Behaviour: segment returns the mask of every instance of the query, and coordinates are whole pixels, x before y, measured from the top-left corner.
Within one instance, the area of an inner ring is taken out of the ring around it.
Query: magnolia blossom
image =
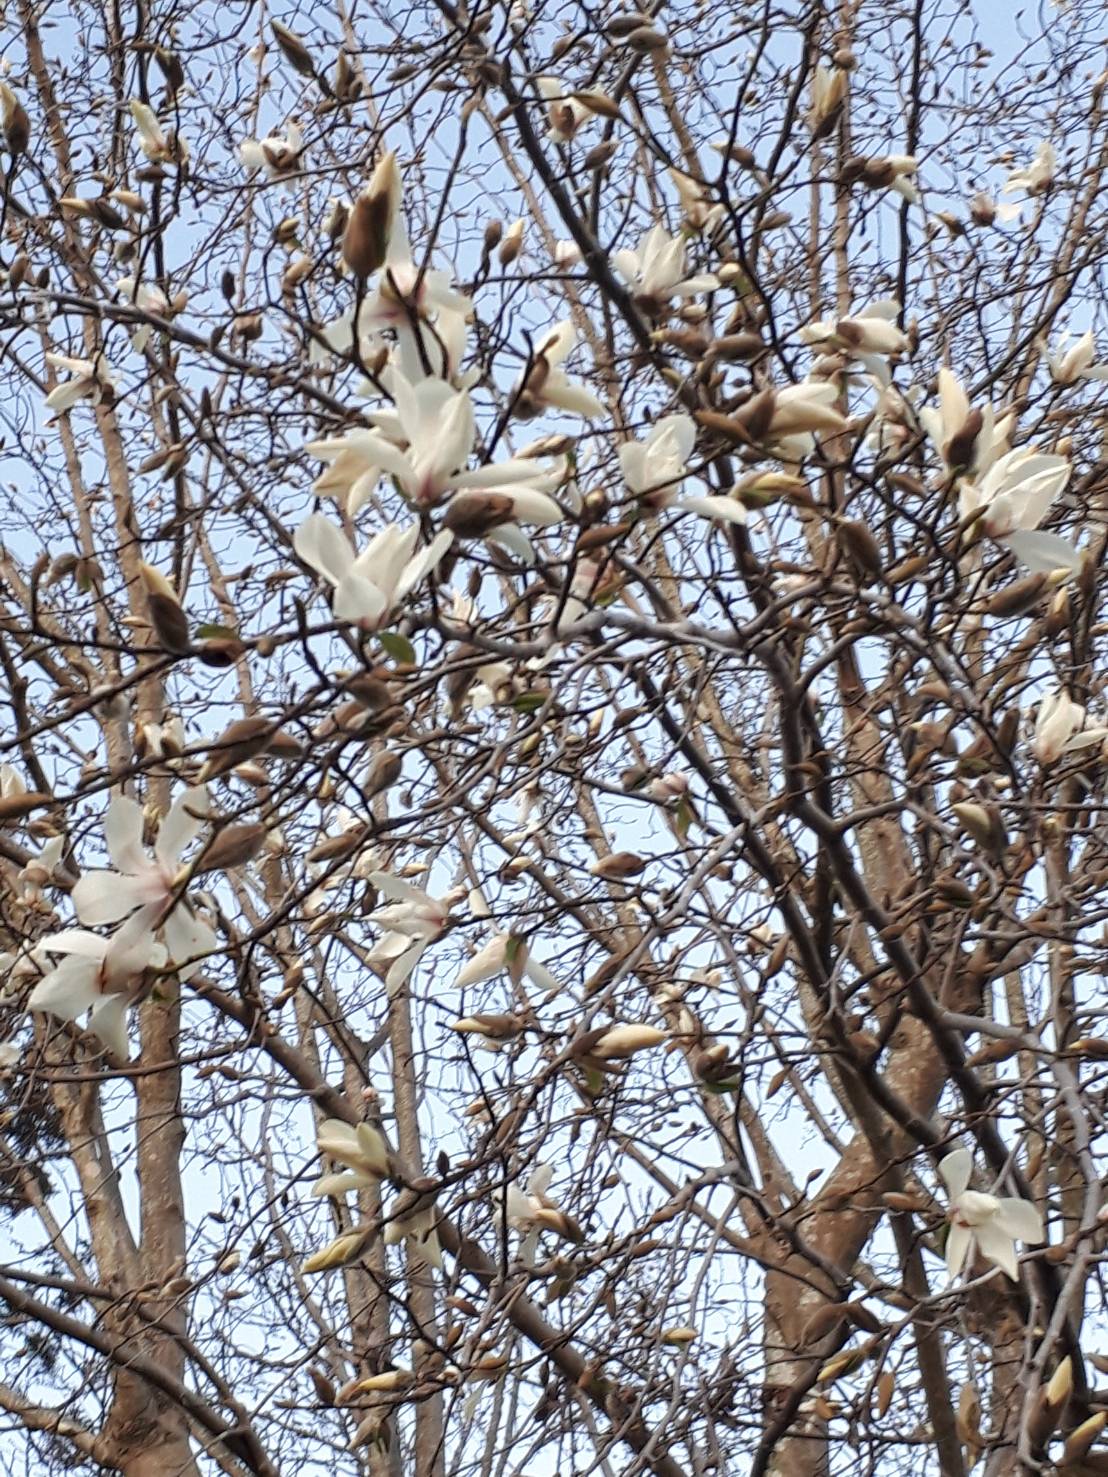
[[[208,805],[206,788],[199,787],[183,791],[160,823],[152,854],[143,845],[144,816],[142,807],[128,796],[114,796],[104,817],[104,835],[114,870],[87,871],[74,886],[72,897],[80,922],[93,926],[118,922],[139,909],[147,930],[162,929],[168,954],[181,978],[187,979],[217,944],[212,930],[195,915],[187,901],[179,895],[189,871],[181,865],[181,856],[203,827]]]
[[[55,386],[46,397],[46,406],[59,415],[68,411],[82,399],[91,399],[95,404],[113,393],[116,385],[116,375],[101,352],[92,361],[47,351],[45,360],[53,369],[67,372],[72,377]]]
[[[1048,355],[1048,365],[1052,380],[1058,385],[1069,386],[1083,379],[1108,380],[1108,364],[1094,363],[1096,352],[1094,334],[1090,329],[1068,348],[1069,334],[1064,334],[1053,353]]]
[[[668,172],[675,188],[685,221],[691,230],[698,233],[710,232],[724,215],[723,203],[713,202],[709,188],[706,184],[675,168],[671,168]]]
[[[21,896],[26,903],[33,903],[42,898],[44,888],[52,883],[55,870],[61,863],[66,844],[66,836],[57,836],[46,841],[37,853],[29,856],[19,872],[17,880]]]
[[[391,208],[386,226],[385,257],[374,286],[365,296],[358,310],[356,327],[362,361],[369,361],[379,348],[395,354],[397,367],[412,382],[425,375],[424,360],[429,363],[434,374],[455,377],[465,347],[466,327],[474,312],[470,299],[452,288],[450,274],[415,264],[400,207],[403,177],[391,153],[374,172]],[[323,330],[322,339],[335,352],[348,353],[352,351],[355,328],[353,309]],[[395,351],[379,335],[389,329],[396,338]]]
[[[48,954],[62,955],[62,961],[49,970],[32,992],[27,1003],[30,1010],[46,1012],[64,1020],[74,1021],[88,1011],[88,1027],[117,1057],[127,1058],[126,1012],[141,984],[142,975],[148,968],[165,966],[167,956],[165,948],[154,940],[153,919],[146,909],[140,909],[109,939],[83,929],[68,929],[45,937],[36,948],[36,956]]]
[[[546,75],[538,78],[537,83],[540,93],[549,106],[547,110],[549,127],[547,138],[554,142],[565,143],[571,142],[582,127],[594,119],[594,112],[583,99],[588,95],[579,93],[575,96],[566,84],[556,76]]]
[[[1042,765],[1049,766],[1062,756],[1103,742],[1108,736],[1108,727],[1095,725],[1087,726],[1087,716],[1085,708],[1071,699],[1064,691],[1058,690],[1041,701],[1037,714],[1031,751]]]
[[[643,506],[651,510],[667,508],[736,523],[746,523],[746,511],[740,502],[728,496],[701,496],[677,498],[678,486],[687,474],[686,462],[692,453],[697,429],[690,416],[679,414],[657,421],[644,441],[629,441],[622,444],[619,451],[623,474],[629,488],[641,499]]]
[[[318,1151],[346,1166],[342,1172],[325,1173],[313,1184],[311,1193],[315,1196],[337,1196],[353,1189],[371,1187],[387,1177],[390,1171],[388,1147],[382,1135],[369,1124],[363,1123],[353,1126],[340,1119],[327,1119],[320,1124],[317,1134]]]
[[[450,909],[465,893],[465,889],[455,889],[439,899],[388,872],[378,871],[370,873],[369,882],[390,902],[370,913],[368,921],[386,930],[368,956],[373,962],[388,962],[385,987],[391,991],[403,985],[411,975],[427,947],[445,932],[450,922]]]
[[[553,1166],[541,1163],[532,1172],[524,1189],[514,1182],[508,1185],[502,1196],[503,1211],[509,1226],[523,1237],[519,1250],[521,1260],[525,1263],[532,1263],[542,1229],[551,1229],[565,1239],[579,1243],[583,1239],[581,1231],[574,1220],[559,1208],[547,1193],[553,1178]]]
[[[394,397],[394,410],[374,413],[375,429],[350,431],[343,436],[310,443],[305,449],[333,465],[315,484],[314,491],[345,495],[348,512],[358,509],[371,494],[382,471],[394,477],[405,496],[419,508],[434,506],[449,491],[469,488],[487,490],[511,483],[533,482],[537,474],[534,464],[515,459],[469,471],[464,469],[472,451],[477,429],[473,409],[468,393],[454,390],[444,380],[428,377],[413,383],[396,370],[388,375],[388,386]]]
[[[187,161],[189,152],[186,144],[171,131],[167,133],[162,128],[154,111],[146,103],[134,98],[130,103],[130,109],[139,139],[140,146],[147,159],[155,163],[171,163],[183,165]]]
[[[302,155],[302,130],[297,122],[291,122],[287,127],[284,134],[271,134],[260,140],[250,138],[240,143],[238,153],[240,161],[248,171],[253,172],[264,168],[271,179],[287,176],[298,168]]]
[[[333,608],[336,618],[372,629],[378,626],[398,602],[437,566],[454,538],[448,530],[441,531],[426,548],[414,553],[420,530],[416,522],[403,529],[391,523],[377,533],[359,556],[343,532],[321,514],[312,514],[299,526],[292,542],[297,555],[333,587]]]
[[[1002,193],[1007,194],[1018,192],[1025,192],[1030,195],[1038,195],[1048,189],[1053,182],[1057,169],[1057,154],[1049,141],[1043,141],[1039,145],[1033,160],[1028,166],[1012,170],[1002,188]]]
[[[134,277],[123,277],[116,283],[117,289],[125,301],[133,303],[137,308],[163,318],[171,317],[172,310],[166,295],[157,285],[148,282],[138,283]],[[148,324],[139,324],[131,335],[131,344],[136,353],[143,353],[149,341],[152,327]]]
[[[613,253],[612,264],[633,290],[634,298],[650,314],[660,314],[673,297],[684,298],[716,289],[720,283],[713,273],[686,276],[686,244],[681,236],[673,237],[660,225],[655,225],[643,238],[637,250],[626,248]]]
[[[957,1277],[976,1252],[1004,1271],[1013,1282],[1019,1280],[1015,1241],[1041,1243],[1044,1238],[1043,1219],[1036,1206],[1017,1197],[999,1197],[969,1189],[973,1158],[968,1150],[960,1149],[946,1156],[939,1165],[939,1171],[950,1194],[949,1228],[945,1256],[950,1279]]]
[[[799,330],[799,336],[804,343],[827,345],[844,350],[861,359],[869,355],[887,356],[906,352],[910,346],[907,336],[896,324],[902,310],[899,301],[888,299],[874,302],[854,315],[833,319],[816,321]]]
[[[589,419],[605,414],[605,406],[593,393],[578,382],[571,380],[560,366],[576,345],[576,332],[571,323],[566,321],[557,326],[537,346],[531,366],[523,381],[516,389],[514,413],[521,418],[530,418],[550,409],[560,409]]]
[[[918,415],[921,426],[951,471],[981,476],[1009,449],[1009,442],[1016,420],[1015,413],[1009,413],[998,419],[991,404],[976,411],[972,410],[966,393],[959,379],[945,366],[938,374],[939,407],[920,408]]]
[[[1037,527],[1069,480],[1072,467],[1064,457],[1039,452],[1033,447],[1020,447],[1001,456],[980,480],[963,481],[960,490],[960,513],[964,520],[981,511],[982,531],[1011,551],[1032,572],[1050,573],[1058,569],[1074,570],[1080,567],[1081,554],[1061,536],[1039,531]]]

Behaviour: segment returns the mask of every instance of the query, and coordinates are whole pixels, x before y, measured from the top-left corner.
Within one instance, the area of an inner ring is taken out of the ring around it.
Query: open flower
[[[1108,364],[1095,362],[1096,348],[1093,332],[1089,330],[1072,345],[1068,346],[1069,334],[1064,334],[1052,354],[1048,354],[1048,366],[1053,382],[1061,386],[1069,386],[1083,379],[1108,380]]]
[[[179,895],[188,872],[179,859],[204,826],[208,801],[204,786],[183,791],[161,822],[152,853],[143,846],[143,808],[129,796],[114,796],[104,817],[104,835],[114,870],[87,871],[72,889],[73,904],[82,923],[93,926],[118,922],[140,909],[150,931],[161,926],[169,958],[186,979],[217,945],[213,931],[196,916],[187,900]]]
[[[835,319],[817,320],[799,330],[798,336],[807,344],[817,344],[840,349],[862,359],[869,355],[887,356],[906,352],[909,346],[907,335],[896,325],[902,306],[895,299],[876,301],[852,315]]]
[[[1037,713],[1031,751],[1043,766],[1051,765],[1064,755],[1101,743],[1108,738],[1108,727],[1087,724],[1088,718],[1085,708],[1070,698],[1064,691],[1058,690],[1042,700]]]
[[[144,970],[166,964],[166,949],[154,939],[153,920],[146,909],[139,910],[109,939],[83,929],[69,929],[44,937],[36,948],[36,957],[45,954],[63,955],[62,961],[49,970],[30,994],[27,1009],[49,1013],[61,1019],[74,1021],[88,1011],[88,1026],[118,1058],[127,1058],[126,1010],[141,987]]]
[[[333,1196],[343,1194],[350,1190],[373,1186],[388,1176],[390,1171],[388,1147],[380,1132],[365,1122],[353,1126],[340,1119],[327,1119],[320,1124],[317,1134],[317,1145],[320,1153],[347,1167],[341,1172],[324,1173],[313,1185],[312,1194],[316,1196]]]
[[[83,399],[91,399],[95,404],[113,392],[116,384],[116,375],[101,352],[92,360],[46,352],[45,360],[53,369],[67,372],[71,377],[55,386],[46,397],[46,406],[60,416]]]
[[[995,462],[1009,450],[1009,440],[1017,419],[1013,412],[997,419],[991,404],[977,410],[971,408],[967,394],[956,375],[945,367],[938,372],[939,406],[922,408],[918,413],[920,424],[951,472],[982,477]]]
[[[1039,452],[1033,447],[1020,447],[1001,456],[980,480],[962,481],[960,492],[960,513],[964,520],[982,509],[981,525],[986,535],[1005,546],[1032,572],[1050,573],[1059,569],[1079,569],[1082,556],[1068,541],[1055,534],[1040,532],[1038,526],[1071,476],[1071,465],[1064,457]]]
[[[299,167],[303,152],[301,127],[295,122],[291,122],[287,127],[284,134],[271,134],[262,139],[246,139],[239,146],[238,152],[241,163],[250,173],[264,168],[270,179],[282,178],[294,173]]]
[[[697,429],[690,416],[679,414],[657,421],[643,441],[629,441],[622,444],[619,451],[621,465],[627,486],[639,497],[643,507],[654,512],[664,508],[737,523],[746,523],[746,511],[740,502],[728,496],[699,496],[678,498],[678,489],[687,472],[686,463],[692,453]]]
[[[1000,1197],[968,1189],[973,1165],[969,1150],[960,1149],[946,1156],[939,1165],[939,1172],[947,1186],[950,1197],[949,1219],[951,1223],[946,1245],[946,1263],[951,1279],[957,1277],[976,1252],[1004,1271],[1013,1282],[1019,1280],[1015,1241],[1042,1243],[1044,1236],[1042,1216],[1034,1205],[1017,1197]]]
[[[382,471],[392,475],[408,500],[421,509],[436,505],[449,491],[470,488],[486,490],[508,483],[534,482],[537,474],[534,464],[518,459],[466,471],[477,431],[472,404],[466,391],[456,391],[443,380],[429,377],[414,383],[397,370],[388,375],[388,385],[394,397],[394,409],[373,413],[376,429],[352,431],[341,437],[309,443],[307,451],[333,464],[316,485],[315,490],[339,494],[345,484],[347,504],[365,502]]]
[[[156,115],[149,105],[136,98],[130,101],[130,109],[142,151],[150,162],[182,165],[187,161],[189,154],[187,146],[172,130],[163,130]]]
[[[557,326],[537,345],[532,363],[522,383],[517,387],[513,409],[515,416],[526,419],[550,409],[560,409],[588,419],[605,414],[605,405],[589,390],[572,379],[559,367],[572,351],[576,343],[576,332],[571,323],[566,321]]]
[[[386,931],[368,956],[372,961],[389,962],[385,988],[395,990],[409,978],[428,946],[442,935],[449,925],[451,908],[465,893],[465,889],[455,889],[439,899],[388,872],[370,872],[369,881],[389,902],[370,913],[367,920]]]
[[[660,225],[655,225],[643,238],[637,250],[625,248],[613,254],[612,264],[632,289],[635,300],[642,309],[652,315],[661,314],[672,297],[684,298],[715,289],[719,285],[717,277],[709,273],[686,276],[686,245],[681,236],[673,237]]]
[[[454,538],[449,531],[440,532],[427,547],[414,554],[420,530],[416,522],[403,529],[391,523],[377,533],[359,556],[343,532],[321,514],[312,514],[298,528],[293,541],[297,555],[333,587],[333,608],[336,618],[370,629],[376,628],[399,601],[436,567]]]
[[[542,1229],[550,1229],[564,1239],[579,1245],[584,1238],[580,1227],[574,1219],[559,1208],[557,1204],[547,1193],[553,1177],[553,1167],[543,1164],[536,1166],[523,1189],[515,1181],[508,1185],[503,1197],[503,1205],[508,1225],[524,1238],[519,1249],[521,1259],[526,1263],[532,1262]]]
[[[588,107],[580,94],[575,96],[564,82],[555,76],[545,75],[536,79],[539,90],[546,103],[549,127],[547,138],[555,142],[567,143],[573,140],[579,130],[594,118],[594,111]]]
[[[1057,154],[1049,141],[1043,141],[1039,145],[1032,162],[1027,166],[1011,171],[1002,189],[1003,194],[1024,192],[1030,195],[1037,195],[1046,191],[1052,185],[1057,169]]]

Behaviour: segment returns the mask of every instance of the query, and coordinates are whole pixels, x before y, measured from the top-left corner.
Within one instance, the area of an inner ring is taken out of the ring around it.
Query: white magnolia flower
[[[1053,182],[1057,169],[1057,155],[1049,141],[1043,141],[1039,145],[1033,160],[1028,166],[1012,170],[1002,188],[1002,193],[1007,194],[1018,192],[1024,192],[1030,195],[1038,195],[1048,189]]]
[[[92,360],[74,357],[47,351],[45,360],[53,369],[67,372],[71,377],[55,386],[46,397],[46,406],[59,415],[68,411],[82,399],[91,399],[95,404],[116,389],[116,375],[101,352]]]
[[[273,133],[262,139],[246,139],[239,146],[238,153],[240,161],[250,173],[264,168],[270,179],[285,177],[297,169],[303,153],[301,127],[295,122],[290,122],[283,134]]]
[[[621,467],[628,486],[650,511],[664,508],[695,513],[700,516],[738,523],[746,523],[746,510],[738,500],[724,496],[698,496],[683,498],[677,496],[680,483],[687,474],[686,464],[692,453],[696,435],[696,426],[690,416],[679,414],[658,420],[643,441],[627,441],[619,449]]]
[[[809,123],[814,132],[822,132],[842,107],[846,95],[849,74],[845,69],[829,68],[821,64],[815,67],[811,80]]]
[[[709,233],[724,215],[723,203],[713,202],[709,186],[672,167],[668,172],[676,190],[685,222],[695,233]]]
[[[612,264],[632,289],[635,300],[650,314],[661,313],[672,297],[684,298],[713,290],[720,284],[714,274],[706,273],[686,276],[686,246],[682,236],[673,237],[660,225],[655,225],[643,238],[637,250],[623,249],[613,254]]]
[[[523,382],[517,387],[513,413],[521,418],[530,418],[550,409],[561,409],[588,419],[605,414],[605,406],[593,393],[578,382],[571,380],[560,366],[575,347],[577,334],[571,322],[565,321],[555,327],[536,347],[532,364]]]
[[[124,277],[117,280],[117,289],[124,301],[132,303],[141,310],[163,318],[170,318],[172,310],[165,294],[157,285],[148,282],[138,283],[134,277]],[[152,332],[150,324],[139,324],[131,335],[132,348],[138,353],[143,353]]]
[[[981,408],[979,425],[961,381],[945,366],[938,374],[939,406],[921,408],[918,413],[920,424],[950,470],[979,477],[984,475],[995,462],[1009,450],[1009,441],[1017,420],[1013,412],[998,419],[991,404]]]
[[[1017,1197],[1000,1197],[968,1189],[972,1170],[972,1154],[961,1148],[946,1156],[939,1165],[939,1172],[947,1186],[950,1197],[950,1224],[945,1253],[950,1279],[957,1277],[976,1252],[1004,1271],[1012,1281],[1018,1281],[1018,1266],[1014,1242],[1041,1243],[1044,1238],[1043,1218],[1036,1206]]]
[[[418,554],[414,553],[420,530],[417,522],[402,530],[392,523],[377,533],[359,556],[342,531],[321,514],[311,514],[298,528],[293,541],[296,555],[323,577],[334,590],[332,602],[335,618],[372,629],[380,625],[393,607],[435,568],[454,539],[450,531],[443,530]]]
[[[1020,447],[1001,456],[981,479],[960,483],[960,514],[964,520],[982,509],[981,525],[985,534],[1008,548],[1030,571],[1048,573],[1061,569],[1074,570],[1080,567],[1081,555],[1068,541],[1055,534],[1040,532],[1038,526],[1071,477],[1071,465],[1064,457],[1039,452],[1033,447]]]
[[[1071,699],[1064,691],[1058,690],[1041,701],[1037,714],[1031,751],[1044,767],[1054,763],[1062,756],[1101,743],[1108,738],[1108,727],[1096,725],[1087,726],[1087,714],[1085,708]]]
[[[357,509],[370,496],[382,471],[394,477],[405,496],[418,508],[432,507],[451,490],[470,489],[488,490],[510,483],[533,482],[537,476],[535,465],[516,459],[470,471],[465,469],[477,432],[470,396],[439,379],[427,377],[414,384],[397,370],[388,376],[388,386],[394,397],[394,410],[375,413],[376,429],[354,431],[308,444],[307,451],[333,464],[315,484],[314,491],[345,495],[348,512]]]
[[[109,939],[83,929],[68,929],[45,937],[36,948],[36,955],[50,954],[63,955],[63,960],[48,971],[32,992],[27,1003],[29,1010],[47,1012],[63,1020],[74,1021],[88,1011],[88,1026],[118,1058],[128,1057],[126,1013],[145,970],[166,964],[166,949],[154,939],[155,919],[148,908],[141,908]]]
[[[907,336],[896,324],[902,310],[899,301],[887,299],[877,301],[851,315],[836,319],[818,320],[800,329],[798,335],[803,342],[841,349],[864,361],[868,355],[886,356],[908,352],[909,344]]]
[[[196,916],[187,900],[178,895],[188,874],[180,858],[204,826],[208,803],[204,786],[183,791],[160,823],[152,854],[143,845],[144,816],[142,807],[129,796],[114,796],[104,817],[104,835],[114,870],[87,871],[74,886],[72,897],[80,922],[93,926],[117,922],[140,910],[151,931],[161,926],[169,958],[185,980],[198,968],[203,956],[212,952],[217,942],[211,928]]]
[[[575,265],[582,260],[582,252],[576,242],[570,239],[558,239],[555,244],[553,259],[557,266],[565,268]]]
[[[567,84],[555,76],[545,75],[537,79],[538,88],[547,105],[549,128],[547,138],[558,143],[570,143],[582,127],[594,119],[595,114],[582,99],[582,94],[574,95]]]
[[[383,1136],[369,1124],[363,1123],[353,1126],[339,1119],[326,1119],[320,1125],[316,1136],[319,1152],[346,1166],[344,1171],[323,1174],[313,1185],[311,1193],[315,1196],[338,1196],[350,1190],[374,1186],[390,1173],[388,1148]]]
[[[1052,380],[1058,385],[1069,386],[1083,379],[1108,380],[1108,364],[1095,363],[1096,351],[1094,334],[1090,329],[1071,346],[1067,346],[1070,335],[1065,333],[1054,351],[1048,355],[1048,365]]]
[[[64,835],[48,839],[36,854],[30,855],[19,871],[17,880],[24,902],[33,903],[42,898],[44,888],[52,884],[55,870],[61,863],[66,843]]]
[[[409,978],[428,946],[442,935],[449,925],[451,908],[465,893],[465,889],[455,889],[439,899],[388,872],[377,871],[370,874],[369,881],[389,902],[370,913],[368,921],[386,931],[367,957],[376,962],[389,962],[385,988],[391,991],[399,987]]]
[[[171,131],[167,133],[162,127],[154,111],[141,100],[133,99],[130,103],[130,109],[139,139],[140,146],[147,159],[155,163],[171,163],[183,165],[188,159],[188,146]]]
[[[580,1242],[583,1238],[575,1221],[558,1207],[548,1194],[553,1177],[553,1167],[546,1164],[539,1164],[533,1171],[523,1189],[515,1181],[509,1184],[500,1198],[508,1225],[523,1237],[519,1250],[521,1261],[532,1263],[542,1229],[552,1229],[565,1239]]]

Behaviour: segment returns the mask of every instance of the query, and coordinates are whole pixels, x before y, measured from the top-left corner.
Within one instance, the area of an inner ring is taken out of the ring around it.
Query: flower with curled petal
[[[1001,1197],[972,1190],[969,1186],[972,1170],[972,1155],[968,1150],[960,1149],[946,1156],[938,1167],[950,1195],[950,1226],[945,1249],[945,1257],[950,1279],[956,1278],[977,1253],[1002,1270],[1013,1281],[1018,1281],[1018,1265],[1015,1248],[1016,1241],[1038,1244],[1044,1240],[1043,1219],[1036,1206],[1018,1197]]]
[[[420,531],[416,522],[403,529],[391,524],[378,532],[358,555],[344,533],[321,514],[311,514],[298,528],[293,541],[296,555],[325,579],[333,591],[332,603],[336,618],[371,630],[379,626],[394,607],[435,568],[454,539],[448,529],[441,532],[418,554],[414,552]]]
[[[87,871],[74,886],[72,897],[80,922],[92,926],[117,922],[140,910],[151,932],[161,927],[168,955],[181,978],[188,978],[217,944],[212,930],[196,915],[182,891],[191,871],[180,859],[204,826],[208,804],[207,791],[203,786],[183,791],[160,823],[152,852],[143,845],[144,818],[142,806],[128,796],[113,796],[104,818],[105,841],[114,870]]]
[[[686,298],[714,290],[720,285],[715,275],[710,273],[686,275],[686,243],[681,236],[673,237],[660,225],[655,225],[643,238],[637,249],[623,248],[612,255],[612,264],[632,289],[636,303],[651,316],[661,315],[672,298]]]

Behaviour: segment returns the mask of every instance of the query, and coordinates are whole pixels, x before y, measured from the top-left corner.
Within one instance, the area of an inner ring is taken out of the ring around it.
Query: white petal
[[[1061,536],[1037,530],[1017,530],[997,540],[1005,547],[1032,573],[1050,574],[1057,570],[1078,571],[1084,562],[1082,553]]]
[[[337,585],[354,563],[354,551],[344,534],[322,514],[317,513],[309,516],[298,528],[293,541],[294,549],[299,558],[332,584]]]
[[[420,584],[424,578],[436,568],[452,544],[455,537],[450,530],[440,530],[429,545],[407,563],[400,576],[396,589],[396,599],[399,600]]]
[[[128,1007],[128,996],[122,992],[99,997],[90,1010],[88,1027],[116,1057],[127,1061],[129,1050],[126,1023],[126,1014]]]
[[[184,791],[173,804],[160,824],[155,844],[155,852],[160,863],[169,870],[175,869],[188,845],[194,840],[203,828],[209,807],[208,794],[206,786],[197,786]]]
[[[416,887],[405,879],[383,871],[375,871],[370,874],[368,879],[381,894],[397,902],[417,903],[426,906],[434,906],[434,901],[428,893]]]
[[[972,1240],[972,1232],[966,1227],[951,1223],[945,1249],[945,1258],[949,1276],[952,1280],[959,1275],[966,1261]]]
[[[1015,1239],[1032,1244],[1042,1243],[1044,1236],[1044,1231],[1042,1215],[1037,1207],[1029,1202],[1017,1197],[1005,1197],[1000,1200],[1000,1207],[994,1218],[995,1223],[1001,1231]]]
[[[357,1171],[344,1171],[325,1174],[315,1181],[310,1192],[313,1196],[339,1196],[353,1190],[365,1187],[373,1181]]]
[[[745,526],[747,520],[747,512],[744,506],[734,498],[723,496],[706,496],[680,499],[671,504],[672,508],[690,512],[709,519],[720,520]]]
[[[1001,1268],[1013,1282],[1018,1281],[1018,1266],[1014,1244],[1011,1238],[998,1227],[995,1217],[975,1229],[974,1233],[978,1250],[988,1261]]]
[[[105,839],[112,864],[118,871],[132,875],[140,875],[150,868],[150,860],[142,844],[144,821],[142,808],[131,796],[114,796],[107,809],[103,824]]]
[[[418,938],[413,944],[395,959],[386,976],[386,989],[390,994],[395,992],[410,978],[427,946],[426,941]]]
[[[85,873],[73,887],[72,900],[79,917],[84,924],[94,925],[116,922],[130,914],[136,908],[153,901],[163,893],[163,885],[152,868],[144,877],[128,877],[112,871],[95,871]]]
[[[365,577],[350,572],[337,583],[333,601],[333,611],[336,619],[357,624],[376,625],[388,610],[388,603],[382,590]]]
[[[938,1166],[938,1170],[946,1185],[952,1202],[968,1188],[972,1171],[972,1154],[967,1149],[957,1149],[943,1158]]]
[[[42,937],[36,948],[44,952],[59,953],[102,962],[109,945],[109,940],[87,930],[74,928],[64,930]]]
[[[28,1010],[48,1012],[64,1020],[75,1020],[99,998],[99,969],[97,964],[84,959],[71,958],[50,971],[36,986],[28,999]]]
[[[461,970],[453,983],[454,989],[491,979],[505,968],[508,940],[507,934],[495,938],[475,955]]]
[[[218,941],[210,927],[194,914],[186,904],[178,904],[164,922],[163,930],[169,957],[173,962],[181,979],[188,979],[202,963],[204,958],[218,948]]]

